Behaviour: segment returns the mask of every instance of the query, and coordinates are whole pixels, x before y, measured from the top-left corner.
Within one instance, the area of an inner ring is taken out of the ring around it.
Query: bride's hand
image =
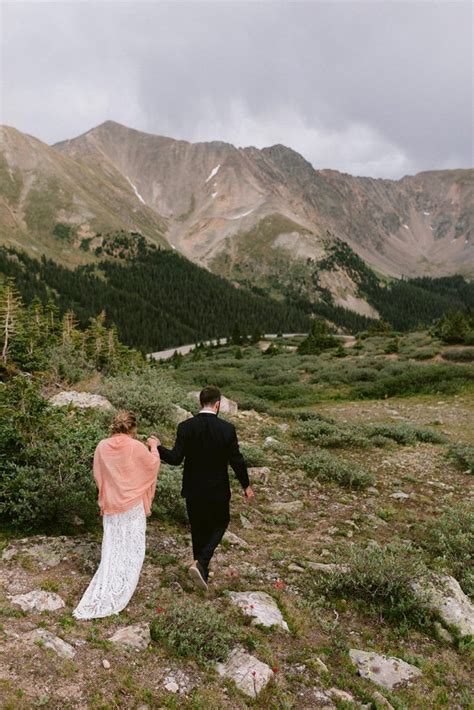
[[[151,446],[155,444],[158,446],[161,444],[160,440],[155,436],[150,436],[147,440],[146,442],[149,447],[151,448]]]

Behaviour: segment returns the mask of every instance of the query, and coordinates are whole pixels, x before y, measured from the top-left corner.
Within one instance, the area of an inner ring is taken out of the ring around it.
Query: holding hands
[[[157,437],[153,435],[149,437],[148,438],[146,442],[146,443],[149,448],[158,447],[161,443],[161,442],[158,437]]]

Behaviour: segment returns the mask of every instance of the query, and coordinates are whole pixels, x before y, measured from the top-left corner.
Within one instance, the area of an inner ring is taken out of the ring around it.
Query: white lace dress
[[[90,584],[77,607],[73,612],[73,616],[78,619],[100,618],[119,613],[127,606],[136,588],[145,556],[146,532],[146,518],[142,501],[130,510],[121,513],[103,516],[103,538],[100,564]]]

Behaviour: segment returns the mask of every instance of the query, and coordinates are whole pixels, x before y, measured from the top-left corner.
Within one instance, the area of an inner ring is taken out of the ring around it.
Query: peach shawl
[[[150,514],[152,501],[155,493],[157,475],[160,467],[160,458],[156,445],[153,445],[151,451],[142,443],[126,434],[116,434],[99,442],[95,452],[93,468],[94,476],[99,490],[98,501],[102,515],[116,514],[130,509],[142,501],[146,515]]]

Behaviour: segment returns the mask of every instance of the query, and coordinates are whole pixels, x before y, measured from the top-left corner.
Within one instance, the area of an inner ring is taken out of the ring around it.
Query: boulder
[[[430,609],[438,613],[445,625],[455,627],[461,636],[474,635],[474,605],[462,590],[457,580],[447,574],[433,574],[430,580],[413,583],[412,588],[422,603],[426,604]]]
[[[399,501],[408,499],[410,496],[406,493],[402,491],[396,491],[390,495],[391,498]]]
[[[221,397],[220,410],[220,414],[225,414],[236,415],[238,412],[238,404],[234,401],[222,395]],[[199,402],[199,391],[188,392],[188,397],[195,399]]]
[[[253,527],[254,527],[252,523],[247,517],[242,514],[239,516],[241,524],[244,529],[253,529]]]
[[[247,545],[246,541],[230,531],[226,531],[226,532],[223,537],[223,540],[227,541],[230,545],[234,546],[247,547]]]
[[[80,409],[87,408],[97,408],[112,412],[113,407],[109,400],[100,395],[71,390],[69,391],[63,391],[54,396],[49,400],[51,405],[56,406],[65,406],[72,405]]]
[[[251,698],[256,698],[261,691],[268,683],[274,674],[271,668],[267,665],[248,653],[242,647],[237,647],[231,651],[228,660],[224,663],[218,663],[216,667],[219,675],[227,679],[233,680],[237,687],[241,691]]]
[[[34,590],[28,593],[16,595],[9,600],[14,604],[19,605],[23,611],[35,611],[39,612],[46,611],[54,611],[64,607],[65,604],[62,598],[56,593],[39,590]]]
[[[267,592],[256,592],[229,592],[229,596],[234,603],[242,609],[244,615],[253,617],[252,624],[259,625],[267,627],[278,626],[288,632],[288,626],[283,617],[275,600]]]
[[[36,629],[23,635],[24,640],[37,644],[53,651],[62,658],[71,659],[74,657],[76,652],[74,648],[63,640],[45,629],[41,628]]]
[[[398,658],[355,649],[351,649],[349,652],[350,659],[358,668],[359,675],[389,690],[401,684],[408,684],[414,679],[422,675],[421,671],[415,667]]]
[[[271,436],[267,436],[265,439],[263,444],[264,448],[269,448],[277,446],[280,442],[278,440]]]
[[[303,502],[298,500],[294,501],[286,502],[277,502],[270,505],[271,511],[275,513],[292,513],[297,512],[303,508]]]
[[[108,640],[112,643],[136,649],[137,650],[145,650],[150,642],[151,640],[149,628],[149,625],[145,623],[139,623],[141,624],[132,625],[118,629]]]
[[[315,562],[309,561],[311,562],[307,562],[307,567],[314,571],[321,572],[324,574],[335,572],[347,573],[350,572],[350,567],[347,565],[331,563],[323,563]]]
[[[175,417],[174,417],[176,424],[178,424],[184,421],[185,421],[193,416],[192,413],[183,408],[178,405],[173,405],[173,406],[175,410]]]

